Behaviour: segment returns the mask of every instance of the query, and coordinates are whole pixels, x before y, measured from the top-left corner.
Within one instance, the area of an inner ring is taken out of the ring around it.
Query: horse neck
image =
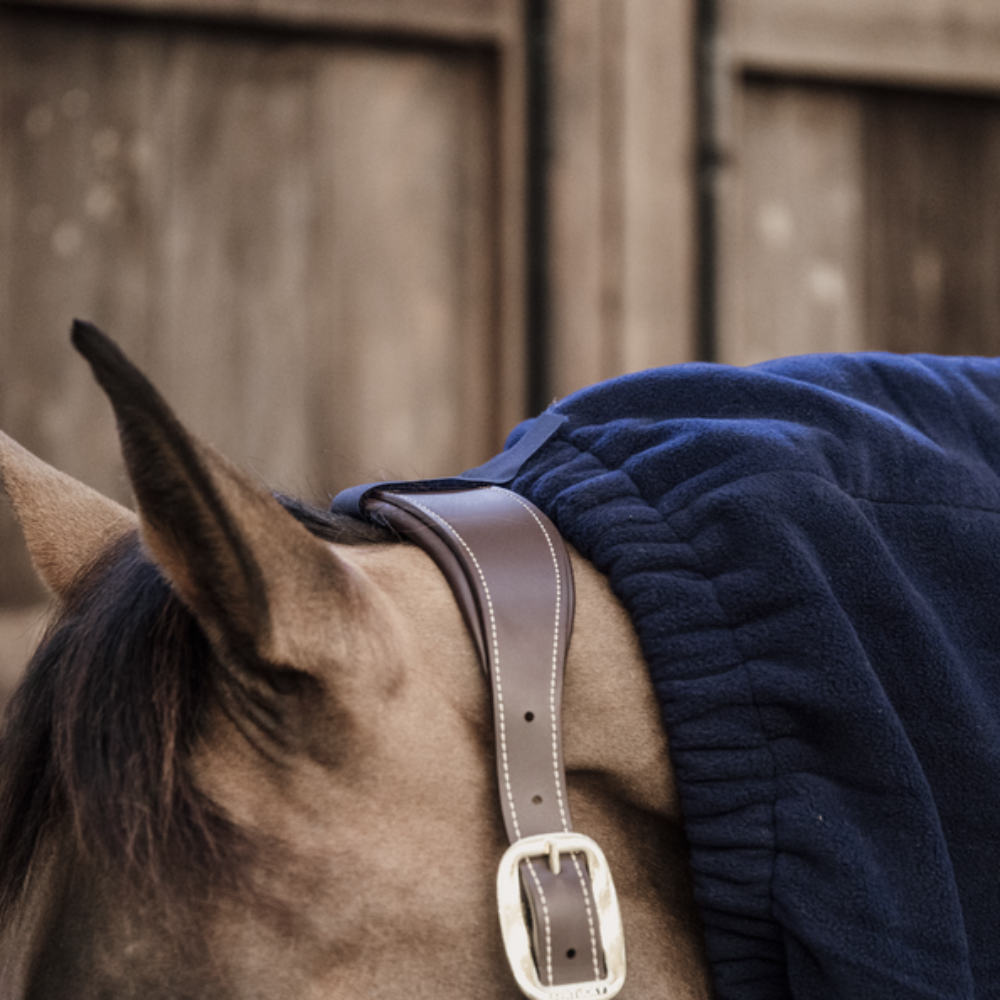
[[[680,814],[658,710],[631,625],[601,575],[576,556],[577,620],[571,645],[564,698],[565,756],[574,826],[595,839],[609,856],[621,899],[629,952],[629,997],[668,995],[691,1000],[708,996]],[[330,963],[332,980],[317,973],[317,996],[365,995],[368,990],[340,972],[322,934],[354,892],[319,879],[314,886],[298,878],[277,886],[277,895],[294,895],[299,921],[282,927],[285,916],[218,900],[215,911],[190,906],[183,935],[165,926],[154,901],[131,895],[121,881],[98,872],[66,837],[55,836],[32,876],[26,906],[0,939],[0,995],[11,1000],[39,994],[53,1000],[115,994],[101,983],[128,982],[131,993],[153,998],[183,995],[245,995],[239,983],[261,996],[286,996],[272,968],[290,963],[288,974],[305,977],[308,966]],[[442,695],[464,706],[454,722],[478,762],[466,772],[445,773],[441,791],[455,815],[456,835],[484,860],[482,886],[468,888],[469,879],[430,878],[425,899],[393,895],[385,908],[397,908],[400,940],[410,917],[469,913],[470,924],[455,939],[456,954],[436,958],[450,968],[474,957],[465,985],[446,994],[506,998],[517,995],[499,958],[488,859],[501,850],[498,801],[490,787],[489,736],[479,732],[486,715],[486,691],[461,620],[442,580],[423,555],[402,546],[366,556],[365,568],[380,572],[406,620],[416,621],[425,634],[415,662],[430,673],[419,685],[424,700],[415,710],[414,733],[441,740],[444,711],[434,711]],[[218,734],[210,742],[215,778],[203,787],[237,818],[245,807],[249,824],[281,816],[267,800],[256,810],[252,796],[263,795],[267,780],[246,780],[248,766],[266,768],[266,762],[246,753],[235,730],[228,743]],[[345,807],[318,810],[317,823],[334,816],[337,830],[361,819],[345,797]],[[391,858],[391,850],[370,849],[374,826],[357,830],[373,864]],[[428,832],[429,843],[416,845],[420,859],[436,859],[443,838]],[[460,775],[475,786],[462,807],[453,784]],[[309,794],[320,797],[336,778],[320,776]],[[406,984],[390,982],[382,992],[387,996],[407,996]],[[446,677],[433,675],[442,661],[450,663]],[[356,887],[359,895],[377,890],[367,882]],[[456,899],[441,899],[448,886]],[[393,724],[393,742],[403,731]],[[409,949],[419,957],[420,940]]]
[[[597,841],[609,857],[625,920],[629,962],[628,996],[664,995],[692,1000],[710,996],[710,990],[681,810],[660,713],[635,632],[604,577],[576,553],[572,555],[577,594],[576,618],[568,657],[563,702],[564,754],[574,826]]]
[[[574,552],[572,556],[577,596],[577,609],[567,663],[563,701],[565,759],[569,771],[601,774],[619,798],[637,808],[662,816],[667,822],[680,823],[681,811],[659,710],[638,641],[625,610],[612,593],[605,577]]]

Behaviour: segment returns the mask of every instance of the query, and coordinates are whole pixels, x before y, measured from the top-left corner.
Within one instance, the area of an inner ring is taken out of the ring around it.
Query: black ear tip
[[[102,374],[111,371],[129,370],[133,367],[116,343],[93,324],[87,321],[76,319],[72,323],[71,341],[76,350],[90,363],[99,379],[103,383]]]
[[[71,333],[72,344],[88,363],[98,383],[108,395],[120,420],[126,408],[138,408],[148,415],[156,413],[161,421],[174,419],[169,407],[139,368],[135,366],[117,344],[90,322],[77,319],[73,323]]]
[[[143,392],[149,395],[155,392],[142,374],[129,360],[113,340],[104,334],[94,324],[80,320],[74,320],[71,333],[72,344],[90,365],[97,380],[113,400],[135,392]]]
[[[71,342],[77,350],[86,355],[88,349],[102,342],[107,342],[108,338],[93,324],[84,320],[74,319],[72,324],[71,337]]]

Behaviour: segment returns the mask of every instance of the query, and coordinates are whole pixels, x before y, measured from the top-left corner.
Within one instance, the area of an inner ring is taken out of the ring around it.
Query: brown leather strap
[[[503,821],[512,844],[527,837],[572,830],[561,746],[560,707],[564,664],[573,617],[574,595],[571,564],[562,537],[544,514],[517,494],[496,487],[451,492],[407,493],[380,491],[365,500],[366,512],[380,517],[429,552],[446,575],[476,643],[493,692],[498,779]],[[535,961],[542,984],[550,986],[599,980],[605,969],[593,888],[583,855],[570,852],[557,861],[536,858],[520,862],[522,890],[529,909]]]

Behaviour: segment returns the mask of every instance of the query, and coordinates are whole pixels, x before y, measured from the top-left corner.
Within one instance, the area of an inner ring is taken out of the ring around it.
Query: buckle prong
[[[549,840],[546,846],[547,848],[549,867],[553,875],[559,876],[561,872],[561,857],[559,851],[558,846],[554,840]]]

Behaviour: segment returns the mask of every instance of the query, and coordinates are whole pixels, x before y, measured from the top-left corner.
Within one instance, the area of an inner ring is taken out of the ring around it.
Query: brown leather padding
[[[499,791],[504,822],[510,843],[531,836],[572,830],[561,744],[560,708],[564,665],[573,618],[574,594],[571,563],[562,537],[544,514],[518,495],[497,486],[450,492],[414,493],[378,491],[365,500],[365,510],[390,524],[433,557],[450,583],[477,647],[493,693]],[[541,982],[548,986],[595,981],[606,973],[593,889],[584,855],[565,854],[558,875],[543,858],[524,861],[521,866],[522,891],[529,910],[535,960]]]

